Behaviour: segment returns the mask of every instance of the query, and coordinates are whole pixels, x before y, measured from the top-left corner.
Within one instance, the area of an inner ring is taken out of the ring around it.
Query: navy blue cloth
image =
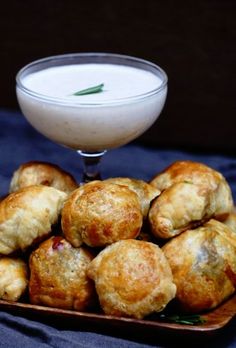
[[[110,331],[109,328],[97,329],[89,326],[71,325],[64,319],[56,321],[51,318],[41,318],[28,315],[24,313],[18,314],[1,310],[0,315],[0,347],[60,347],[101,347],[105,348],[120,347],[128,347],[132,348],[139,347],[189,347],[200,346],[197,341],[184,343],[184,337],[181,333],[173,338],[171,334],[162,336],[159,332],[153,336],[140,334],[134,331],[126,333],[118,329]],[[34,130],[19,112],[1,109],[0,114],[0,196],[8,192],[9,185],[12,174],[22,163],[32,160],[46,161],[57,164],[74,175],[79,182],[82,174],[82,165],[79,156],[76,152],[53,143]],[[114,176],[128,176],[142,179],[148,181],[157,173],[175,160],[188,159],[202,162],[222,172],[231,186],[234,198],[236,200],[236,157],[212,153],[195,153],[173,149],[146,148],[136,143],[131,144],[108,152],[104,157],[101,164],[103,178]],[[235,328],[236,320],[233,321],[215,337],[210,338],[206,335],[206,341],[201,342],[200,347],[236,347],[236,332]]]

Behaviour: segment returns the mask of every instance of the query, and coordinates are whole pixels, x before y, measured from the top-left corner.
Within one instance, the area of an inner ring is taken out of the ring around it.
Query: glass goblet
[[[16,91],[19,105],[28,122],[38,131],[48,138],[57,143],[75,150],[82,156],[84,169],[82,181],[85,182],[101,178],[99,167],[100,160],[106,151],[126,144],[138,137],[154,123],[160,114],[165,103],[167,92],[167,75],[159,66],[148,61],[134,57],[108,53],[76,53],[48,57],[32,62],[21,69],[16,76]]]

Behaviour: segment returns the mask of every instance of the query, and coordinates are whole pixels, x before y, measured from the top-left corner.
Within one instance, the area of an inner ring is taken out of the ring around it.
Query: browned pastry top
[[[8,195],[5,199],[0,202],[0,253],[5,254],[9,254],[19,249],[24,250],[35,242],[39,238],[48,234],[51,230],[53,224],[57,223],[63,205],[67,197],[67,194],[54,188],[41,185],[35,185],[33,186],[29,186]]]
[[[80,187],[72,193],[66,202],[62,212],[62,229],[66,239],[71,242],[73,246],[77,247],[84,243],[90,246],[98,247],[110,244],[121,239],[135,238],[139,234],[142,224],[143,219],[140,202],[137,194],[125,186],[111,183],[104,181],[94,181]]]
[[[129,239],[114,243],[99,253],[91,263],[88,269],[88,275],[94,280],[99,299],[101,306],[105,313],[117,316],[126,316],[130,317],[141,318],[153,312],[162,310],[175,295],[176,288],[172,280],[172,274],[168,263],[161,249],[155,244],[148,242]]]
[[[160,194],[160,190],[142,180],[132,178],[122,177],[113,177],[115,178],[110,178],[106,180],[108,182],[123,185],[134,191],[138,195],[142,209],[143,216],[146,217],[148,213],[150,206],[150,205],[154,198],[158,197]]]
[[[162,171],[161,173],[156,175],[150,182],[150,184],[155,186],[161,191],[162,191],[174,184],[180,182],[189,182],[195,184],[199,184],[205,187],[205,186],[209,189],[214,190],[222,179],[222,174],[208,166],[202,163],[187,160],[185,161],[177,161],[173,163]]]
[[[222,174],[201,163],[189,161],[180,161],[174,163],[153,179],[150,183],[162,191],[161,195],[154,200],[149,212],[149,221],[152,232],[157,237],[167,239],[175,236],[187,229],[200,225],[213,217],[222,221],[230,214],[233,208],[233,202],[232,193],[230,187]]]
[[[78,185],[72,175],[65,171],[57,165],[44,162],[32,161],[21,165],[14,173],[10,183],[10,192],[14,192],[24,187],[34,185],[42,185],[51,186],[59,190],[69,193],[78,187]]]
[[[236,237],[235,233],[231,231],[229,227],[218,221],[213,219],[204,225],[194,230],[189,230],[172,239],[161,248],[167,258],[173,273],[174,281],[177,287],[177,292],[176,297],[183,308],[188,311],[197,313],[214,308],[235,292],[236,284]]]
[[[30,260],[30,278],[29,287],[30,301],[35,304],[42,304],[47,306],[68,309],[84,310],[94,302],[95,296],[95,290],[92,282],[87,276],[86,272],[89,264],[93,258],[92,254],[85,248],[73,248],[65,239],[60,236],[55,236],[43,242],[31,255]]]

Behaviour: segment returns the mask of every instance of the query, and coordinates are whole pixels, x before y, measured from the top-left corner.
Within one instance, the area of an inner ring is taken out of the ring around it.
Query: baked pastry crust
[[[10,187],[9,191],[14,192],[24,187],[35,185],[42,185],[51,186],[55,188],[64,192],[69,193],[76,189],[78,185],[72,175],[65,171],[57,165],[45,162],[32,161],[21,165],[14,173],[10,183]]]
[[[178,161],[174,162],[160,173],[155,176],[149,183],[157,188],[161,191],[163,191],[171,186],[176,183],[183,182],[189,182],[193,184],[201,185],[201,187],[205,187],[208,189],[215,190],[223,178],[222,174],[206,165],[202,163],[193,161],[186,160],[184,161]]]
[[[143,216],[147,217],[151,202],[152,202],[154,198],[158,197],[160,194],[160,190],[142,180],[132,178],[120,177],[113,177],[115,178],[110,178],[105,181],[108,182],[122,185],[126,186],[137,194],[139,198],[142,210]]]
[[[104,181],[94,181],[80,187],[72,193],[66,202],[62,210],[62,229],[65,237],[74,247],[78,247],[83,243],[93,247],[100,247],[105,246],[119,240],[133,238],[137,237],[140,231],[142,224],[142,215],[140,203],[137,194],[125,186],[111,183]]]
[[[169,264],[160,248],[155,244],[148,242],[130,239],[116,242],[107,247],[97,255],[88,268],[88,276],[94,280],[96,289],[101,306],[104,312],[110,315],[131,317],[140,319],[153,312],[157,312],[163,310],[169,301],[175,297],[176,287],[172,280],[172,275]]]
[[[76,248],[72,247],[70,243],[60,236],[54,236],[45,241],[31,254],[30,261],[30,270],[29,293],[31,303],[66,309],[73,309],[82,311],[89,307],[94,302],[95,296],[95,291],[93,282],[87,276],[86,272],[88,266],[93,258],[93,255],[84,247]]]
[[[18,250],[22,250],[23,251],[30,246],[37,240],[49,234],[53,224],[57,223],[62,207],[67,197],[67,194],[54,188],[41,185],[29,186],[8,195],[4,200],[0,202],[0,253],[6,255]]]
[[[214,218],[223,221],[231,212],[233,208],[233,202],[231,190],[227,182],[221,174],[206,166],[200,163],[185,161],[180,162],[176,162],[165,171],[154,179],[151,183],[156,185],[162,192],[160,196],[155,199],[149,211],[149,220],[152,233],[157,237],[167,239],[177,235],[187,229],[200,225],[211,218]]]
[[[26,289],[28,284],[28,268],[26,262],[18,258],[5,257],[1,257],[0,260],[0,298],[4,300],[11,301],[16,301],[22,296]]]
[[[236,234],[236,212],[234,211],[231,213],[230,213],[228,217],[222,222],[225,224]]]
[[[214,308],[225,300],[235,292],[236,280],[236,264],[235,260],[236,250],[236,236],[226,225],[218,221],[212,219],[204,225],[194,230],[189,230],[172,239],[163,246],[162,249],[169,263],[172,270],[174,281],[177,287],[176,298],[184,310],[197,313]]]

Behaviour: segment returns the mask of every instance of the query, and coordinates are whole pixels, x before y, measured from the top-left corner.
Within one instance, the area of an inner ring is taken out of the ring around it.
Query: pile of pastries
[[[87,311],[99,307],[105,314],[135,318],[143,318],[154,312],[160,312],[170,303],[176,302],[181,310],[194,313],[200,313],[218,306],[235,292],[236,280],[236,218],[230,186],[221,173],[202,163],[187,161],[176,161],[148,182],[133,178],[111,178],[79,185],[69,173],[53,164],[41,162],[29,162],[22,165],[13,173],[8,194],[0,203],[0,298],[9,301],[19,301],[24,295],[33,304],[80,311]]]

